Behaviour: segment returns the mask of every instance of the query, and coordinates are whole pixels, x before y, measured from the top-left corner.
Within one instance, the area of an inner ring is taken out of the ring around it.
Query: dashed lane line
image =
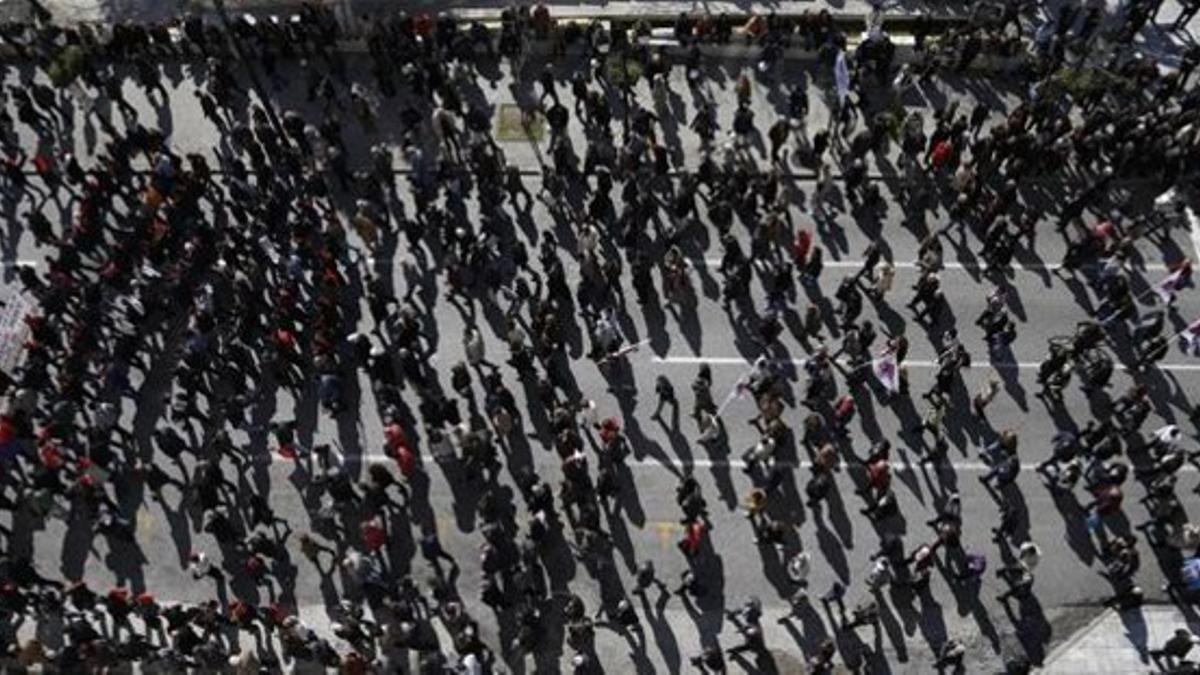
[[[713,366],[728,366],[737,365],[748,367],[753,366],[753,360],[742,357],[667,356],[654,356],[652,362],[670,365],[696,365],[705,364]],[[981,369],[988,367],[998,370],[1035,370],[1040,367],[1040,362],[1034,361],[1010,362],[992,362],[980,361],[973,364]],[[1168,363],[1154,365],[1155,369],[1171,372],[1191,372],[1200,371],[1200,363]],[[939,362],[931,360],[905,360],[902,365],[908,368],[920,368],[927,369],[939,367]],[[770,359],[776,363],[789,363],[801,366],[808,362],[806,357],[796,359]],[[1129,369],[1123,364],[1115,364],[1116,368],[1122,370]]]
[[[986,271],[990,266],[986,263],[943,262],[939,268],[948,271]],[[1018,271],[1054,271],[1062,269],[1063,265],[1059,263],[1014,263],[1009,267]],[[855,259],[825,260],[823,266],[828,269],[857,269],[862,267],[863,261]],[[1200,219],[1189,208],[1188,213],[1192,225],[1191,237],[1197,253],[1197,259],[1200,259]],[[0,260],[0,267],[11,268],[23,266],[40,267],[44,261],[32,259]],[[385,261],[397,268],[401,268],[412,262],[406,259],[389,258],[385,260],[366,256],[365,261],[372,265]],[[1170,270],[1168,265],[1161,263],[1146,263],[1132,266],[1135,270],[1160,272]],[[898,270],[920,269],[920,264],[915,261],[893,261],[892,266]],[[718,257],[707,257],[702,260],[706,268],[720,268],[722,259]]]
[[[671,468],[677,470],[688,468],[713,469],[745,469],[749,465],[745,461],[738,459],[724,459],[720,460],[704,459],[681,460],[646,457],[641,459],[628,459],[623,463],[628,467],[638,469]],[[928,465],[928,468],[942,470],[951,469],[955,471],[982,472],[990,469],[991,465],[981,461],[950,461],[935,465]],[[368,453],[355,457],[356,461],[363,464],[394,463],[392,457],[379,453]],[[894,461],[890,463],[895,470],[903,472],[914,472],[922,469],[922,463],[909,461]],[[806,460],[795,462],[783,462],[783,465],[796,469],[809,469],[813,467],[813,462]],[[1178,470],[1185,473],[1200,473],[1200,468],[1190,464],[1186,464]],[[276,455],[272,455],[272,464],[285,464],[296,462]],[[1035,471],[1039,464],[1030,462],[1020,464],[1022,471]],[[437,463],[427,457],[426,468],[430,469]],[[843,464],[837,468],[846,469],[847,465]]]
[[[1013,270],[1034,272],[1063,270],[1062,263],[1019,263],[1015,262],[1010,266]],[[986,271],[990,266],[986,263],[942,262],[941,270],[954,271]],[[863,261],[848,259],[844,260],[827,260],[823,262],[823,267],[831,269],[856,269],[862,267]],[[1135,269],[1143,271],[1165,271],[1169,269],[1166,264],[1158,263],[1147,263],[1131,266]],[[898,270],[920,269],[920,265],[915,261],[893,261],[892,266]],[[721,258],[707,257],[704,260],[705,267],[716,268],[720,266]]]
[[[636,460],[626,460],[625,465],[637,468],[649,468],[669,466],[676,469],[689,468],[697,468],[718,469],[722,468],[743,469],[747,467],[747,463],[741,460],[719,460],[697,459],[684,461],[674,460],[663,461],[651,458]],[[975,461],[952,461],[935,465],[928,465],[929,468],[942,470],[950,468],[956,471],[988,471],[992,466],[986,463]],[[923,469],[919,462],[891,461],[891,465],[896,471],[911,472]],[[783,464],[791,468],[811,469],[814,463],[806,460],[797,462],[784,462]],[[1193,473],[1200,472],[1196,466],[1188,464],[1180,467],[1179,472]],[[1021,463],[1021,471],[1036,471],[1039,463]],[[837,468],[846,469],[844,464]]]

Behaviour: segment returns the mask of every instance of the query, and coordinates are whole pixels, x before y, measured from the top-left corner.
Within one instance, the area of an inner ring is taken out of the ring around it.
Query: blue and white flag
[[[900,389],[900,378],[899,367],[894,351],[889,350],[873,361],[873,370],[876,377],[885,388],[892,393],[897,393]]]
[[[850,79],[844,50],[839,50],[836,56],[834,66],[834,73],[837,89],[839,104],[844,104],[845,100],[848,95],[850,87]]]

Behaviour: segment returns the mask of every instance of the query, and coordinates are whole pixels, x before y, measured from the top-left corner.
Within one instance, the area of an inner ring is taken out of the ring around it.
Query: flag
[[[1154,290],[1162,301],[1169,304],[1174,301],[1175,295],[1180,290],[1186,285],[1190,278],[1191,268],[1191,262],[1187,259],[1165,278],[1154,286]]]
[[[724,411],[734,400],[742,398],[747,394],[751,392],[751,384],[755,374],[759,372],[761,367],[765,365],[766,361],[765,357],[758,357],[750,369],[737,380],[729,393],[722,402],[717,411],[715,416],[720,417]]]
[[[1180,569],[1180,577],[1189,590],[1195,590],[1200,589],[1200,558],[1193,557],[1184,560]]]
[[[899,392],[900,388],[900,377],[898,364],[894,352],[888,351],[879,358],[873,361],[873,370],[876,377],[883,386],[889,391],[893,393]]]
[[[839,104],[843,104],[849,92],[850,84],[850,77],[846,61],[844,50],[840,50],[835,58],[834,73],[837,89]]]
[[[1200,356],[1200,319],[1192,323],[1183,331],[1180,334],[1183,349],[1185,353],[1191,356]]]
[[[2,415],[0,418],[0,458],[7,460],[13,460],[17,456],[19,449],[17,438],[17,429],[15,421],[10,415]]]
[[[31,329],[30,321],[36,310],[33,302],[24,292],[6,297],[6,304],[0,312],[0,369],[11,373],[21,360]]]
[[[741,398],[750,391],[750,379],[748,375],[745,375],[736,382],[729,393],[722,402],[717,411],[716,416],[720,416],[728,406],[735,400]]]
[[[1172,187],[1163,193],[1159,195],[1153,200],[1156,207],[1168,207],[1172,205],[1177,201],[1178,195],[1176,188]]]
[[[638,342],[632,343],[610,353],[599,360],[598,363],[603,364],[612,360],[618,359],[638,350],[643,346],[649,343],[651,339],[647,338]]]

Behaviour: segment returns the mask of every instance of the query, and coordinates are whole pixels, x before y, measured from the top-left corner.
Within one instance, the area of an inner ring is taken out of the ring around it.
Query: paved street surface
[[[638,306],[628,273],[621,285],[627,304],[619,323],[626,344],[641,344],[622,361],[601,367],[585,356],[591,343],[579,321],[568,321],[572,387],[604,417],[617,416],[633,452],[620,476],[619,512],[604,519],[612,548],[588,569],[560,546],[544,558],[551,589],[580,596],[591,613],[602,601],[613,605],[633,588],[633,571],[645,560],[672,586],[692,565],[708,588],[703,599],[635,599],[645,638],[598,629],[595,648],[607,672],[681,672],[706,645],[734,646],[738,637],[725,613],[756,597],[762,602],[764,638],[774,663],[734,660],[733,670],[799,672],[834,626],[817,599],[836,582],[847,585],[847,608],[871,596],[863,584],[884,531],[903,534],[909,551],[935,536],[927,522],[954,490],[961,496],[964,550],[985,555],[989,566],[980,583],[950,582],[940,568],[926,591],[890,586],[879,595],[879,627],[835,634],[842,661],[865,672],[931,672],[936,653],[950,637],[966,646],[966,672],[994,672],[1018,652],[1039,663],[1078,627],[1089,625],[1113,591],[1100,560],[1099,542],[1085,524],[1086,491],[1051,491],[1032,468],[1050,456],[1054,434],[1107,411],[1136,378],[1121,366],[1106,391],[1087,396],[1075,378],[1052,410],[1038,396],[1037,370],[1051,338],[1070,335],[1098,304],[1095,265],[1077,274],[1060,269],[1067,248],[1052,226],[1064,195],[1092,177],[1031,178],[1018,188],[1026,209],[1047,213],[1034,240],[1021,243],[1011,272],[990,271],[980,256],[979,233],[947,235],[942,287],[953,316],[930,328],[914,322],[905,305],[913,296],[920,240],[931,230],[949,224],[946,195],[917,224],[904,218],[898,147],[892,144],[869,159],[868,173],[882,200],[876,208],[854,209],[840,196],[834,224],[815,230],[828,261],[817,286],[798,286],[783,317],[786,332],[766,350],[757,339],[755,315],[767,305],[761,278],[729,309],[720,302],[720,247],[710,227],[684,241],[695,302]],[[192,579],[188,555],[201,550],[219,564],[224,555],[211,536],[200,531],[199,506],[170,487],[161,503],[132,494],[121,500],[135,525],[136,544],[95,537],[84,519],[12,522],[11,553],[30,556],[46,576],[86,580],[93,589],[150,590],[160,603],[240,599],[254,603],[277,602],[327,634],[341,598],[355,595],[343,574],[323,575],[301,554],[298,532],[314,531],[321,499],[309,483],[314,467],[271,453],[272,461],[225,474],[236,485],[253,486],[294,530],[273,583],[256,587],[231,567],[225,580]],[[859,408],[844,446],[864,458],[873,442],[890,439],[899,516],[875,524],[861,514],[862,466],[842,466],[831,501],[812,509],[801,502],[813,462],[798,440],[803,418],[804,365],[818,344],[798,338],[805,308],[814,303],[822,310],[824,342],[836,350],[841,335],[830,303],[841,280],[856,273],[873,242],[897,268],[894,289],[883,302],[867,301],[862,317],[912,343],[905,363],[911,397],[889,395],[869,374],[854,388],[839,374],[835,396],[850,392]],[[456,585],[487,644],[516,672],[570,670],[558,616],[546,622],[545,650],[525,661],[508,650],[517,619],[480,604],[481,484],[463,480],[463,467],[430,459],[417,424],[408,431],[423,454],[425,473],[412,482],[409,524],[393,530],[386,550],[395,572],[424,582],[434,571],[416,553],[420,524],[434,525],[447,551],[460,563]],[[795,528],[786,549],[757,543],[747,522],[746,499],[754,484],[742,455],[759,441],[753,397],[735,395],[755,359],[764,355],[783,369],[791,396],[784,420],[798,433],[776,452],[791,470],[769,513]],[[351,232],[358,285],[368,270],[390,280],[398,297],[412,293],[440,380],[447,383],[452,365],[466,359],[463,336],[472,320],[446,299],[446,278],[436,250],[411,251],[402,237],[388,236],[374,254]],[[351,409],[334,418],[319,407],[314,386],[299,397],[270,386],[251,412],[255,424],[296,418],[301,445],[333,444],[348,474],[361,479],[368,463],[396,464],[384,454],[384,431],[369,378],[360,370]],[[562,474],[548,424],[531,381],[521,382],[509,365],[501,312],[476,307],[488,354],[516,395],[523,427],[504,443],[500,481],[524,525],[525,512],[513,474],[527,467],[556,487]],[[215,168],[230,150],[226,138],[203,114],[192,93],[205,68],[173,61],[164,65],[166,98],[128,82],[123,90],[142,124],[162,130],[176,155],[200,154]],[[1004,494],[1019,511],[1015,541],[1035,541],[1043,550],[1031,599],[1001,603],[996,596],[1007,588],[992,572],[1004,563],[990,530],[999,523],[997,495],[977,480],[988,469],[978,451],[1008,428],[1019,433],[1021,476]],[[950,446],[948,465],[930,466],[917,461],[929,438],[915,431],[929,406],[919,395],[933,386],[941,334],[953,324],[973,359],[952,396],[945,430]],[[1147,387],[1155,407],[1140,436],[1169,422],[1181,425],[1192,450],[1198,433],[1190,416],[1200,388],[1200,363],[1173,344],[1167,358],[1136,379]],[[993,111],[985,128],[1002,121],[1024,93],[1013,81],[967,74],[916,87],[902,103],[923,116],[956,100],[964,112],[983,102]],[[1200,232],[1186,222],[1161,237],[1141,238],[1126,265],[1141,312],[1163,309],[1152,289],[1179,261],[1200,259]],[[55,145],[22,127],[18,141],[28,154],[72,152],[89,168],[107,140],[90,108],[121,130],[130,128],[110,103],[62,91],[73,146]],[[777,73],[773,86],[756,81],[749,100],[761,132],[785,109],[790,87],[806,87],[811,103],[808,131],[828,126],[831,74],[800,66]],[[474,194],[466,201],[469,220],[497,216],[529,245],[554,231],[572,282],[580,277],[574,225],[537,201],[527,214],[483,212]],[[673,69],[668,104],[657,107],[676,172],[696,169],[702,156],[696,135],[686,127],[698,108],[680,67]],[[358,169],[376,142],[390,147],[401,186],[412,171],[397,117],[404,100],[372,97],[382,117],[371,134],[345,112],[347,154]],[[684,534],[675,489],[683,472],[692,470],[710,504],[712,552],[694,561],[682,556],[677,544]],[[147,382],[136,376],[137,402],[127,402],[120,421],[146,450],[162,416],[168,371],[159,369]],[[16,264],[44,265],[50,249],[36,245],[26,226],[31,200],[9,208],[2,250],[8,292],[17,293]],[[498,108],[535,102],[541,91],[529,79],[517,84],[504,67],[464,83],[467,98]],[[688,385],[705,363],[712,368],[712,390],[723,407],[724,434],[716,444],[700,445]],[[788,165],[792,229],[815,229],[811,204],[817,185],[812,169],[801,164],[793,140]],[[306,74],[294,61],[270,85],[272,105],[319,121],[323,105],[305,99]],[[752,63],[730,60],[710,64],[707,94],[715,103],[721,129],[729,130],[737,104],[732,82]],[[975,321],[997,287],[1018,329],[1013,344],[990,353]],[[550,145],[546,140],[500,140],[507,161],[523,170],[526,189],[538,195]],[[1138,538],[1143,563],[1136,580],[1151,604],[1171,601],[1161,589],[1177,561]],[[1146,211],[1161,188],[1148,179],[1117,180],[1091,225],[1121,203],[1130,214]],[[786,561],[798,548],[812,553],[809,600],[792,613]],[[1129,481],[1124,512],[1105,524],[1114,533],[1128,532],[1146,516],[1142,486]],[[1200,295],[1188,288],[1169,309],[1167,335],[1200,318]],[[674,383],[681,407],[655,420],[655,382],[661,374]],[[58,228],[77,204],[77,196],[60,191],[38,206]],[[993,378],[1001,387],[983,418],[972,415],[970,399]],[[263,428],[231,437],[259,454],[275,445]],[[1134,361],[1120,323],[1109,334],[1120,362]],[[62,643],[58,626],[24,624],[50,647]],[[8,86],[44,80],[44,75],[20,66],[8,72]],[[1190,464],[1180,471],[1179,492],[1190,496],[1200,477]],[[754,222],[733,226],[734,239],[749,253]],[[472,398],[461,407],[476,414],[486,395],[474,372]],[[760,134],[747,159],[765,169],[766,137]],[[580,156],[589,139],[575,120],[568,133]],[[350,56],[347,72],[369,74],[366,57]],[[635,93],[646,107],[656,108],[643,82]],[[1081,672],[1062,658],[1048,672]],[[412,216],[418,207],[402,188],[403,210]],[[1163,637],[1153,632],[1141,642],[1155,648]],[[570,102],[569,85],[560,79],[559,95]],[[405,390],[405,402],[416,410],[416,392]],[[360,329],[371,328],[364,301]],[[198,440],[205,432],[198,424],[186,430]]]

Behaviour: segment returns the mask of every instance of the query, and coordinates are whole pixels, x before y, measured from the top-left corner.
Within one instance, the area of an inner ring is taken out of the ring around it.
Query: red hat
[[[295,342],[295,337],[291,332],[285,329],[279,329],[275,331],[274,339],[277,345],[282,348],[290,348],[294,346]]]

